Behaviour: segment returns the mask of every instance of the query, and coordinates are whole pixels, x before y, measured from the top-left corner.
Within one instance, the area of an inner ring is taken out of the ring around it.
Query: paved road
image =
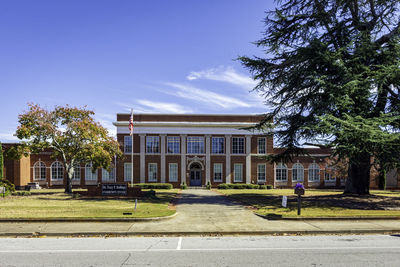
[[[0,238],[0,266],[143,266],[288,266],[399,266],[400,258],[400,236],[386,236],[380,235],[364,236],[356,236],[308,236],[298,237],[294,236],[264,237],[257,236],[243,237],[159,237],[149,238],[145,237],[127,238],[48,238],[44,239],[36,238]]]

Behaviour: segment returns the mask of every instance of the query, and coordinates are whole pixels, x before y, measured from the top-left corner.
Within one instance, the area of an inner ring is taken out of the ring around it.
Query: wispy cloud
[[[248,90],[252,89],[256,86],[257,82],[250,77],[243,74],[237,72],[234,68],[229,66],[225,67],[222,66],[217,68],[210,68],[205,70],[199,71],[192,71],[186,78],[189,80],[193,80],[202,79],[218,81],[225,82],[239,86]]]
[[[170,92],[170,94],[183,98],[197,101],[220,107],[220,108],[229,109],[240,107],[249,107],[251,105],[239,99],[220,94],[210,91],[197,88],[189,85],[178,83],[166,82],[165,85],[172,87],[177,90],[173,91],[175,92]]]
[[[10,132],[11,133],[0,133],[0,140],[4,142],[4,141],[9,142],[15,142],[20,140],[15,136],[14,137],[14,133]]]
[[[135,101],[133,104],[121,103],[122,102],[115,103],[117,104],[125,109],[125,110],[129,111],[132,107],[134,111],[136,113],[169,113],[178,114],[193,113],[193,109],[174,103],[164,102],[160,102],[143,99]]]

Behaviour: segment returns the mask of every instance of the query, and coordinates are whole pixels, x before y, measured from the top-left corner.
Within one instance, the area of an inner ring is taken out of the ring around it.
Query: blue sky
[[[116,130],[112,125],[117,113],[126,112],[132,107],[136,113],[215,113],[219,114],[262,113],[268,111],[261,97],[249,92],[255,85],[248,72],[234,59],[240,55],[262,55],[262,50],[251,43],[262,37],[264,12],[273,8],[273,1],[249,0],[204,0],[200,1],[178,0],[141,1],[63,0],[40,1],[4,0],[0,3],[0,85],[1,95],[0,142],[15,141],[13,134],[18,124],[18,115],[27,109],[27,102],[37,103],[46,108],[67,104],[80,107],[86,105],[96,112],[96,119],[112,132]]]

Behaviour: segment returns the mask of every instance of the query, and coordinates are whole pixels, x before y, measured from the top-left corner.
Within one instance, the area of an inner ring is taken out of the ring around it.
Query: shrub
[[[152,190],[147,191],[143,192],[143,196],[146,197],[152,198],[156,198],[156,191]]]
[[[219,184],[217,188],[220,189],[258,189],[259,187],[258,185],[250,184]]]
[[[229,188],[228,184],[220,184],[216,187],[219,189],[229,189]]]
[[[11,195],[22,196],[30,196],[31,194],[31,192],[27,191],[16,191],[11,193],[13,194]]]
[[[265,185],[259,185],[259,189],[267,189],[267,186]]]
[[[210,190],[211,189],[211,185],[210,181],[208,181],[206,187],[206,189]]]
[[[4,178],[0,179],[0,187],[5,187],[6,189],[6,191],[13,192],[15,192],[15,185],[13,184],[9,181]]]
[[[266,185],[266,189],[273,189],[273,185]]]
[[[187,189],[187,186],[185,182],[184,181],[181,185],[181,189],[184,189],[182,190]]]
[[[168,183],[140,183],[138,184],[134,184],[131,186],[138,186],[142,189],[172,189],[173,187],[173,185]]]

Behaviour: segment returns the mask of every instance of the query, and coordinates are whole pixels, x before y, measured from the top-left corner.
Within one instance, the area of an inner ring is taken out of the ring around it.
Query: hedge
[[[274,187],[271,185],[265,185],[247,184],[228,184],[222,183],[224,184],[220,184],[216,187],[219,189],[271,189]]]
[[[6,191],[13,192],[15,191],[15,185],[13,184],[9,181],[4,178],[0,179],[0,187],[5,187],[6,189]]]
[[[169,183],[140,183],[138,184],[134,184],[131,186],[138,186],[142,189],[172,189],[173,187],[173,185]]]

